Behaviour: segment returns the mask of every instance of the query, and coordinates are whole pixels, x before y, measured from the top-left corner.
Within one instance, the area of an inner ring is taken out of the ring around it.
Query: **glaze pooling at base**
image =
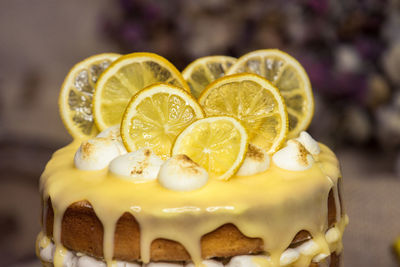
[[[89,201],[104,227],[104,236],[103,240],[104,258],[108,266],[112,266],[115,226],[122,213],[129,212],[134,216],[140,225],[141,259],[145,263],[150,261],[150,244],[154,239],[163,238],[177,241],[183,245],[197,265],[202,261],[200,242],[202,236],[227,223],[234,223],[245,236],[262,238],[265,252],[270,256],[272,266],[279,266],[281,254],[287,249],[296,233],[302,230],[308,231],[320,247],[319,253],[330,254],[333,249],[340,253],[341,246],[333,247],[326,242],[325,235],[327,228],[327,204],[329,192],[333,187],[336,195],[338,181],[341,176],[337,159],[333,153],[326,146],[321,145],[321,153],[315,157],[316,164],[306,171],[289,171],[281,169],[272,163],[267,171],[249,176],[234,176],[228,181],[210,179],[206,185],[198,190],[189,192],[178,192],[165,189],[156,181],[135,183],[121,179],[108,172],[108,168],[97,171],[82,171],[74,167],[73,157],[81,142],[75,141],[68,146],[57,151],[49,162],[41,178],[41,190],[44,203],[50,197],[53,205],[54,213],[53,240],[61,252],[61,224],[64,212],[72,203],[83,200]],[[55,267],[61,267],[55,260]]]

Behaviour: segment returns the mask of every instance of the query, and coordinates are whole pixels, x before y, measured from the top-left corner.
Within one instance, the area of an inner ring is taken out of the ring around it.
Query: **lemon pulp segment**
[[[280,91],[286,103],[289,122],[289,129],[288,138],[296,137],[301,131],[306,129],[311,122],[314,110],[314,103],[311,85],[308,77],[304,69],[298,61],[291,56],[277,49],[265,49],[251,52],[243,56],[228,70],[228,74],[240,73],[245,72],[258,74],[272,82]]]
[[[66,77],[61,89],[59,99],[59,107],[62,120],[69,133],[75,138],[79,138],[83,139],[95,136],[98,132],[98,130],[94,123],[92,112],[92,101],[95,85],[101,73],[110,66],[111,62],[118,58],[121,55],[112,53],[105,53],[92,56],[78,63],[71,69]]]
[[[168,61],[164,58],[155,54],[149,53],[132,53],[122,57],[112,64],[101,76],[97,84],[94,99],[94,109],[95,121],[99,129],[101,130],[120,123],[125,109],[131,97],[145,87],[155,83],[163,82],[183,88],[189,92],[188,86],[178,70]]]
[[[283,100],[275,86],[260,76],[252,74],[235,74],[237,75],[226,76],[216,81],[208,86],[200,97],[199,102],[202,106],[207,116],[230,115],[240,120],[247,130],[249,137],[249,142],[264,149],[270,153],[275,151],[283,142],[287,134],[287,116],[285,106]]]
[[[248,137],[245,128],[241,125],[239,121],[231,117],[220,116],[218,117],[210,117],[196,121],[185,129],[178,137],[174,145],[172,152],[173,155],[181,154],[185,154],[209,172],[209,174],[219,179],[229,179],[237,170],[243,161],[247,150],[248,142]]]
[[[200,94],[208,84],[217,79],[224,76],[228,69],[235,63],[237,59],[233,57],[225,56],[207,56],[196,60],[191,63],[183,70],[182,75],[187,82],[190,87],[192,95],[197,98],[198,98]]]
[[[151,147],[155,153],[165,159],[170,156],[171,147],[177,135],[188,125],[197,119],[204,117],[204,113],[201,107],[189,93],[177,87],[166,84],[156,84],[144,89],[133,97],[124,114],[121,126],[121,133],[123,141],[129,151],[133,151],[145,147]]]

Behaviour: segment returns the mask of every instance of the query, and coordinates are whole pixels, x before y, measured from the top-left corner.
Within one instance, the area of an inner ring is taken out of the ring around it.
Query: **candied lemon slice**
[[[314,109],[314,102],[311,85],[308,77],[304,69],[298,61],[291,56],[277,49],[266,49],[251,52],[239,58],[237,62],[229,69],[227,74],[241,73],[243,72],[254,73],[266,78],[274,84],[280,91],[286,103],[289,120],[289,129],[288,138],[296,137],[300,132],[306,129],[312,120]]]
[[[155,83],[161,82],[171,84],[184,89],[190,91],[189,87],[178,70],[166,59],[158,55],[151,53],[133,53],[121,57],[110,66],[100,77],[96,85],[93,104],[93,110],[95,122],[99,129],[103,130],[109,127],[120,123],[125,109],[132,96],[145,87]]]
[[[246,130],[239,121],[232,117],[226,116],[217,116],[215,117],[210,117],[198,120],[190,125],[177,137],[172,150],[172,155],[185,154],[208,171],[210,176],[220,179],[226,180],[233,176],[239,168],[244,160],[248,145],[248,136]]]
[[[94,87],[101,73],[110,65],[112,61],[116,60],[121,55],[113,53],[105,53],[92,56],[76,64],[69,72],[65,79],[60,92],[59,99],[59,109],[62,120],[69,133],[75,138],[86,139],[95,136],[98,132],[98,130],[94,123],[92,112],[92,100],[94,91]]]
[[[202,106],[207,116],[230,115],[240,120],[247,130],[249,137],[249,142],[264,149],[269,153],[272,153],[278,149],[284,141],[287,135],[288,126],[286,109],[284,101],[277,88],[271,83],[265,79],[255,74],[236,74],[234,75],[226,76],[217,80],[212,83],[204,90],[199,99],[199,102]]]
[[[207,56],[198,59],[189,64],[183,71],[182,75],[187,82],[190,87],[192,95],[198,98],[200,94],[208,84],[217,79],[223,77],[229,68],[235,63],[237,59],[233,57],[225,56]]]
[[[152,148],[155,153],[165,159],[170,156],[171,148],[174,141],[181,131],[187,126],[197,119],[204,117],[204,112],[201,107],[193,97],[186,91],[178,87],[167,84],[158,83],[148,87],[133,96],[127,107],[123,116],[121,127],[121,137],[128,151],[134,151],[141,148],[148,147]]]

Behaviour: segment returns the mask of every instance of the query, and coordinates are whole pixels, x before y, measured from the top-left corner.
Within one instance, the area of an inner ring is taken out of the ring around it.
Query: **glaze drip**
[[[338,182],[341,176],[337,159],[330,149],[320,144],[321,154],[314,156],[316,164],[303,171],[289,171],[279,168],[273,162],[266,171],[248,176],[236,176],[227,181],[210,179],[206,185],[198,190],[187,192],[176,192],[164,188],[155,180],[137,183],[120,179],[105,169],[94,171],[82,171],[74,167],[73,156],[81,142],[77,140],[56,152],[48,164],[41,178],[41,190],[44,203],[51,197],[54,213],[53,240],[56,247],[56,254],[54,258],[54,267],[61,267],[65,250],[61,241],[61,224],[65,210],[73,203],[84,200],[89,201],[104,227],[103,252],[107,266],[113,266],[114,235],[116,222],[126,212],[131,213],[140,225],[140,248],[141,262],[150,262],[150,248],[152,241],[158,238],[170,239],[181,243],[187,250],[196,266],[200,266],[202,260],[201,249],[201,237],[227,223],[233,223],[245,236],[262,238],[264,245],[264,249],[270,260],[269,266],[280,266],[281,255],[289,246],[293,238],[299,231],[304,230],[309,232],[319,247],[317,254],[299,258],[295,266],[308,266],[315,255],[320,254],[330,255],[334,251],[338,253],[342,250],[341,239],[333,244],[328,244],[324,235],[328,228],[327,213],[327,204],[329,192],[332,188],[337,201],[336,206],[337,221],[336,225],[342,234],[347,221],[347,216],[341,217],[338,193]]]

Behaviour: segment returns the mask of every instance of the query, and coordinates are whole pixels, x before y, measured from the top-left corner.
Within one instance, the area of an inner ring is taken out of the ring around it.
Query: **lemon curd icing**
[[[48,237],[51,241],[43,241],[44,232],[39,235],[37,246],[44,247],[53,242],[55,246],[52,259],[55,267],[62,267],[68,251],[63,245],[61,238],[61,226],[64,213],[71,204],[85,200],[89,202],[103,226],[104,231],[103,244],[103,258],[108,266],[117,266],[113,256],[114,244],[114,236],[117,220],[126,212],[132,214],[140,225],[140,262],[150,263],[150,246],[153,240],[160,238],[176,241],[183,245],[190,255],[195,266],[202,266],[201,237],[227,223],[233,223],[245,236],[262,238],[265,254],[251,259],[258,266],[309,266],[312,261],[317,262],[334,253],[339,254],[342,250],[342,235],[348,220],[339,203],[339,190],[338,185],[342,179],[337,158],[331,150],[323,144],[319,144],[320,152],[312,155],[313,163],[302,169],[295,171],[284,169],[271,160],[267,169],[255,174],[244,176],[235,175],[228,181],[209,179],[203,187],[190,191],[174,191],[163,187],[157,179],[125,179],[109,171],[109,167],[90,171],[78,169],[74,163],[74,155],[80,148],[81,140],[76,140],[67,146],[57,151],[47,165],[40,182],[40,188],[45,205],[50,197],[54,214],[53,236]],[[313,238],[297,248],[288,248],[296,234],[302,230],[308,231]],[[328,226],[328,197],[331,191],[334,195],[336,211],[336,223],[332,226]],[[47,221],[43,212],[43,225]]]

